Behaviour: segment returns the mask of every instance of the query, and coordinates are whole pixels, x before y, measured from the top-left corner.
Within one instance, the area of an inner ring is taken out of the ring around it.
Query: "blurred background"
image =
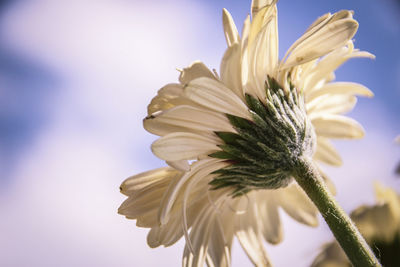
[[[146,243],[147,229],[137,228],[134,223],[117,214],[117,209],[124,198],[119,192],[119,185],[127,176],[165,165],[151,153],[149,146],[156,138],[142,129],[142,119],[146,114],[146,107],[159,88],[168,83],[177,81],[178,73],[174,68],[183,68],[195,60],[201,60],[210,68],[218,69],[226,45],[222,29],[221,12],[224,7],[231,12],[239,29],[250,8],[250,0],[172,0],[168,1],[110,0],[1,0],[0,8],[0,266],[180,266],[184,241],[170,248],[149,249]],[[355,39],[355,47],[376,54],[376,60],[353,59],[337,70],[337,80],[360,82],[375,92],[374,99],[360,99],[356,108],[350,115],[362,123],[367,134],[363,140],[335,142],[343,157],[344,165],[339,168],[324,168],[338,187],[337,198],[347,212],[362,204],[374,203],[373,182],[378,180],[400,192],[400,179],[396,178],[394,171],[400,158],[400,146],[394,143],[394,137],[400,133],[400,1],[390,0],[319,1],[315,0],[295,1],[282,0],[278,2],[280,45],[281,56],[315,19],[325,13],[348,9],[354,10],[360,27]],[[333,238],[324,222],[317,229],[301,226],[282,213],[286,240],[278,246],[267,245],[267,250],[275,266],[308,266],[322,244]],[[236,242],[233,249],[233,266],[251,266],[250,262]]]

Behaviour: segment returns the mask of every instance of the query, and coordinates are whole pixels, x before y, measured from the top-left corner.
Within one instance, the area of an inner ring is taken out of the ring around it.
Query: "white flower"
[[[351,39],[359,26],[349,11],[341,11],[332,15],[326,14],[313,23],[303,36],[294,43],[282,61],[278,60],[278,42],[276,1],[252,1],[252,21],[249,16],[245,21],[241,38],[229,12],[223,10],[223,24],[228,47],[221,62],[220,77],[199,61],[181,71],[178,84],[169,84],[162,88],[148,106],[149,115],[144,121],[145,129],[161,137],[152,144],[153,153],[171,166],[154,170],[128,178],[121,186],[121,192],[129,197],[120,207],[119,212],[130,219],[136,219],[138,226],[151,228],[147,242],[152,247],[172,245],[184,235],[187,240],[183,258],[183,266],[203,266],[205,261],[209,266],[229,266],[232,241],[235,235],[253,263],[258,266],[270,265],[263,246],[263,240],[276,244],[282,240],[282,231],[278,212],[279,206],[297,221],[312,226],[317,226],[317,210],[297,184],[292,182],[289,167],[281,161],[287,153],[314,155],[314,159],[332,165],[340,165],[341,159],[328,139],[333,138],[359,138],[363,136],[363,129],[357,122],[340,114],[353,109],[356,102],[355,95],[373,96],[368,89],[356,83],[332,83],[334,70],[348,59],[354,57],[372,57],[370,53],[355,51]],[[255,140],[245,129],[252,124],[259,134]],[[279,118],[275,121],[259,113],[275,111]],[[276,126],[270,133],[258,131],[265,125]],[[262,149],[267,158],[260,163],[256,157]],[[257,166],[261,166],[262,173],[255,172]]]

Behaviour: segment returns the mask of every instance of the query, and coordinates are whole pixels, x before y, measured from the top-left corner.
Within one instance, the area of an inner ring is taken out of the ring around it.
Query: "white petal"
[[[166,161],[167,164],[173,168],[183,172],[187,172],[190,171],[190,166],[187,160],[180,160],[178,161]]]
[[[261,236],[260,230],[258,227],[258,216],[254,214],[254,207],[252,203],[250,203],[248,208],[244,214],[237,215],[236,221],[237,225],[236,235],[242,247],[245,251],[249,258],[250,258],[254,265],[259,266],[271,266],[270,262],[266,253],[264,247]],[[246,201],[244,197],[242,201]]]
[[[181,173],[169,167],[164,167],[162,168],[156,169],[135,175],[128,178],[121,184],[120,189],[122,194],[129,195],[139,190],[156,183],[161,180],[165,179],[170,180]]]
[[[236,43],[227,49],[221,62],[220,71],[221,79],[224,84],[229,88],[238,96],[244,100],[244,94],[242,88],[242,79],[241,81],[242,76],[241,57],[241,49],[240,44]]]
[[[213,134],[214,131],[234,131],[226,116],[222,114],[201,108],[191,107],[193,106],[180,105],[164,112],[147,117],[143,123],[146,130],[154,134],[162,136],[174,132],[189,132],[201,134]]]
[[[302,40],[292,51],[285,62],[282,68],[286,69],[296,65],[302,64],[326,54],[341,46],[345,45],[355,34],[358,28],[358,22],[350,18],[347,18],[334,21],[323,26],[306,38],[301,38]]]
[[[249,85],[245,87],[249,87],[249,93],[250,93],[262,100],[264,100],[266,96],[265,87],[265,81],[268,74],[273,76],[273,74],[278,62],[278,53],[277,30],[277,26],[273,16],[271,20],[262,28],[249,48],[249,74],[250,76],[248,80]]]
[[[312,100],[322,95],[327,94],[340,94],[355,95],[359,95],[368,97],[372,97],[373,93],[369,89],[362,85],[357,83],[345,82],[337,82],[333,83],[329,83],[324,85],[324,86],[317,90],[315,90],[309,93],[310,94],[305,94],[306,100],[307,102]]]
[[[231,228],[233,217],[226,218],[228,217],[221,214],[221,217],[217,210],[216,213],[215,218],[210,230],[211,231],[210,236],[208,250],[209,260],[213,266],[217,266],[226,267],[230,266],[230,250],[232,242],[233,235],[233,231],[230,231],[227,236],[226,228]]]
[[[317,226],[318,224],[317,214],[317,210],[313,203],[309,199],[302,190],[296,183],[292,183],[292,184],[285,188],[279,190],[280,196],[280,200],[279,202],[283,209],[294,219],[301,223],[311,226]]]
[[[240,39],[239,33],[230,13],[224,8],[223,11],[223,24],[224,32],[226,40],[228,47],[230,47],[235,43],[239,43]]]
[[[148,106],[148,114],[152,114],[158,111],[162,110],[166,110],[174,106],[175,105],[170,102],[173,100],[179,98],[183,93],[183,89],[182,85],[178,84],[168,84],[162,88],[158,91],[157,96],[154,97],[151,102]]]
[[[342,165],[342,160],[338,152],[337,151],[328,139],[323,137],[318,137],[317,140],[317,147],[316,151],[314,155],[314,159],[319,160],[327,164],[335,166],[339,166]]]
[[[251,119],[250,114],[247,107],[243,101],[235,94],[231,90],[226,87],[220,82],[207,78],[199,78],[189,83],[184,92],[186,96],[193,101],[203,106],[212,110],[227,114],[231,114],[237,116],[249,119]]]
[[[278,207],[275,200],[276,196],[275,192],[268,190],[260,190],[257,193],[257,200],[258,210],[262,224],[261,222],[260,227],[261,225],[263,235],[266,241],[272,244],[277,244],[282,241],[283,235],[282,227],[278,210]]]
[[[203,213],[199,215],[194,223],[190,234],[190,238],[192,242],[193,246],[194,253],[190,252],[190,251],[187,245],[185,247],[183,261],[183,266],[198,267],[203,267],[206,259],[208,247],[208,243],[210,236],[210,230],[212,222],[214,218],[215,214],[213,214],[213,207],[210,207],[203,212]]]
[[[350,95],[324,95],[317,98],[306,104],[308,114],[311,120],[324,114],[343,114],[348,112],[353,109],[357,102],[357,97]]]
[[[207,77],[215,80],[215,76],[212,71],[207,68],[203,63],[199,61],[195,61],[188,67],[183,69],[178,80],[184,85],[190,82],[195,79],[202,77]]]
[[[208,175],[212,172],[216,170],[221,169],[228,164],[222,162],[218,159],[207,158],[194,163],[191,167],[191,170],[173,183],[170,184],[170,186],[164,196],[164,199],[162,203],[162,207],[160,207],[160,211],[159,216],[161,224],[165,224],[169,220],[170,216],[170,212],[175,202],[179,195],[183,196],[183,188],[186,182],[190,179],[197,179],[202,178]]]
[[[252,0],[251,9],[253,19],[255,16],[256,18],[257,13],[263,8],[269,5],[274,4],[278,1],[270,0]]]
[[[219,150],[216,140],[211,139],[207,137],[200,135],[191,133],[179,132],[174,132],[160,138],[154,142],[151,147],[154,154],[158,157],[164,160],[174,161],[181,160],[188,160],[195,159],[201,155],[207,155]]]
[[[303,89],[308,93],[314,90],[319,89],[318,85],[328,82],[334,71],[341,65],[348,60],[352,58],[361,57],[367,57],[370,55],[369,53],[365,54],[354,49],[353,41],[349,41],[346,46],[338,48],[330,53],[319,61],[313,68],[308,70],[308,73],[304,73],[305,80],[303,85]]]
[[[364,137],[364,131],[362,127],[359,123],[352,119],[344,116],[338,115],[323,115],[318,117],[317,117],[312,120],[312,124],[314,125],[317,135],[329,138],[348,139],[356,139]]]

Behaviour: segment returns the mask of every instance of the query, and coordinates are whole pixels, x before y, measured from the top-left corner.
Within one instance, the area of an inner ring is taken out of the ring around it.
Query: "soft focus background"
[[[175,69],[185,67],[195,60],[202,60],[208,67],[217,69],[226,46],[221,25],[221,11],[223,7],[230,10],[239,28],[250,9],[250,1],[180,0],[161,1],[117,0],[2,0],[0,7],[0,266],[179,266],[183,249],[183,241],[170,248],[149,249],[146,244],[147,229],[137,228],[134,223],[117,214],[117,209],[124,198],[119,192],[119,185],[127,176],[165,165],[150,153],[149,145],[156,138],[142,129],[142,119],[146,114],[146,106],[159,88],[168,83],[177,81],[178,73]],[[392,141],[400,131],[400,2],[392,0],[378,1],[369,0],[339,1],[282,1],[278,2],[280,45],[281,56],[319,15],[344,9],[352,9],[361,26],[354,40],[356,47],[376,54],[376,60],[353,59],[337,71],[337,80],[361,82],[375,92],[374,99],[361,99],[351,115],[363,124],[366,130],[366,137],[360,141],[336,141],[344,160],[342,168],[325,168],[338,187],[337,198],[347,212],[362,204],[371,204],[374,200],[373,181],[380,180],[400,192],[400,180],[394,176],[394,169],[400,158],[400,147]],[[333,238],[324,222],[317,230],[299,225],[282,213],[284,219],[285,241],[279,246],[267,246],[268,252],[276,266],[308,266],[321,244]],[[233,266],[250,266],[249,261],[236,242],[233,249]]]

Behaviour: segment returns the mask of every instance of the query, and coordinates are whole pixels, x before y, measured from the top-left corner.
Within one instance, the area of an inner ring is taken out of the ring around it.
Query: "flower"
[[[375,253],[380,259],[383,266],[392,267],[400,265],[400,258],[398,254],[400,250],[400,195],[390,188],[386,188],[380,184],[376,182],[375,189],[377,204],[370,206],[365,205],[358,208],[351,213],[351,217],[362,234],[373,249]],[[313,262],[312,267],[345,266],[352,266],[337,242],[333,242],[325,245],[323,249]]]
[[[357,31],[358,24],[352,17],[352,12],[344,10],[334,14],[327,14],[317,19],[289,50],[283,60],[278,60],[278,42],[276,1],[260,1],[254,0],[252,4],[252,21],[249,16],[245,21],[241,38],[229,12],[223,9],[223,27],[228,47],[221,62],[220,75],[210,70],[200,61],[180,71],[179,84],[169,84],[161,88],[148,107],[148,117],[143,121],[146,130],[161,137],[152,144],[152,150],[155,155],[166,161],[169,166],[132,176],[122,183],[121,192],[129,197],[119,208],[119,213],[137,221],[137,226],[151,228],[147,240],[150,247],[171,246],[184,235],[186,239],[182,266],[203,266],[204,262],[212,266],[229,266],[231,246],[235,235],[252,262],[258,266],[270,266],[269,260],[263,246],[263,239],[274,244],[282,241],[282,231],[278,211],[280,207],[297,221],[312,226],[317,226],[317,210],[296,183],[292,182],[291,174],[293,161],[302,154],[331,165],[340,165],[341,159],[328,139],[333,138],[359,138],[363,136],[363,129],[357,122],[340,114],[350,111],[356,103],[355,95],[372,96],[371,91],[356,83],[332,82],[336,68],[349,59],[355,57],[373,57],[370,53],[355,50],[351,39]]]

